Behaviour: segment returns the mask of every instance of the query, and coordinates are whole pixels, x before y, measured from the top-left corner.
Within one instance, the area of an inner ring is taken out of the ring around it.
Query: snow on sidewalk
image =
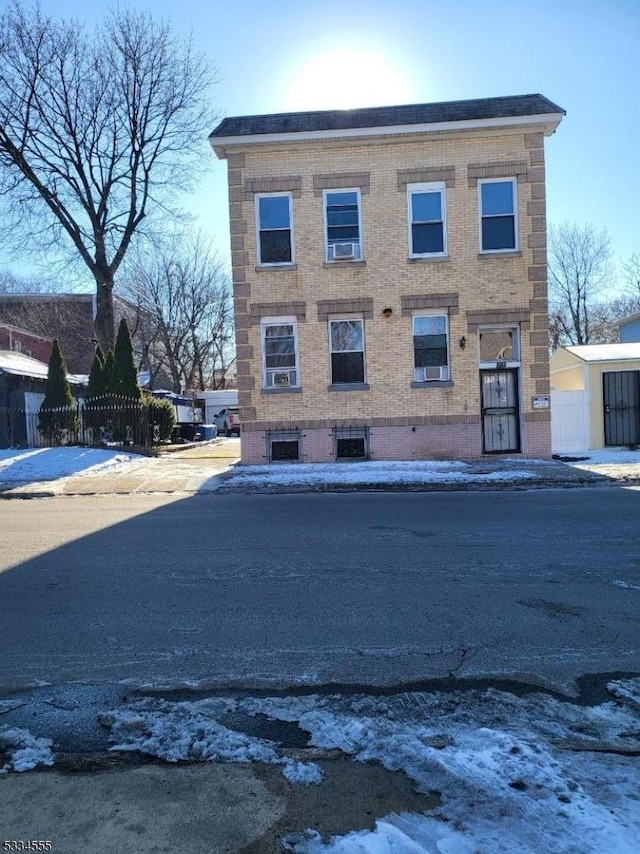
[[[378,762],[389,770],[402,770],[423,794],[441,792],[441,805],[427,813],[378,816],[373,830],[360,830],[324,841],[312,827],[284,838],[282,847],[293,854],[469,854],[479,851],[495,854],[539,854],[542,850],[562,854],[635,854],[640,836],[640,768],[637,755],[640,750],[640,678],[609,683],[610,700],[597,706],[582,706],[538,692],[522,698],[495,689],[424,693],[405,693],[386,697],[364,696],[250,697],[239,700],[205,700],[175,703],[148,698],[101,716],[102,723],[111,728],[116,750],[134,750],[172,760],[285,762],[285,777],[296,783],[320,783],[315,768],[291,766],[277,743],[234,732],[225,726],[225,713],[233,711],[299,724],[314,749],[338,750],[360,762]]]
[[[139,458],[135,456],[117,451],[79,447],[66,447],[17,450],[0,450],[0,483],[21,483],[47,481],[78,475],[94,475],[126,471],[126,467]]]
[[[504,483],[535,480],[541,477],[540,473],[530,470],[543,461],[527,460],[514,466],[505,461],[507,466],[498,470],[479,472],[470,464],[459,461],[379,461],[313,464],[309,463],[268,466],[244,466],[236,468],[226,482],[225,487],[254,485],[267,486],[305,485],[310,486],[335,484],[339,485],[432,484]]]

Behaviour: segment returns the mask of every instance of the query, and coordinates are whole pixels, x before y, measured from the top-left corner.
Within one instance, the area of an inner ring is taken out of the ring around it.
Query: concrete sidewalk
[[[48,480],[34,478],[27,482],[3,481],[0,473],[0,498],[25,498],[91,495],[182,493],[190,494],[212,492],[219,488],[222,479],[239,460],[240,450],[238,439],[222,439],[187,447],[156,457],[137,456],[111,471],[79,473]]]
[[[154,458],[124,455],[125,461],[104,470],[92,471],[91,467],[59,477],[47,478],[35,468],[30,476],[21,481],[0,475],[0,497],[5,499],[68,496],[148,494],[264,493],[377,490],[396,491],[431,491],[562,488],[615,485],[640,485],[640,453],[616,449],[594,452],[593,458],[582,458],[571,461],[529,459],[522,457],[487,457],[470,461],[360,462],[319,465],[299,464],[248,467],[238,465],[240,458],[240,439],[231,438],[178,448]]]

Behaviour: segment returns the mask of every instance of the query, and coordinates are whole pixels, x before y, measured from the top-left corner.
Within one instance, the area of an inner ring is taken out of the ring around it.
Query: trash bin
[[[210,440],[217,438],[217,426],[214,424],[200,424],[199,427],[199,431],[201,435],[201,438],[203,441]]]

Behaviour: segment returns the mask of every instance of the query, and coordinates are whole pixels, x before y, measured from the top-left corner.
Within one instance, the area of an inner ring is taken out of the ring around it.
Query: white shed
[[[619,344],[582,345],[559,348],[552,356],[550,362],[552,433],[552,448],[554,453],[575,453],[612,446],[640,445],[640,343],[623,343]]]

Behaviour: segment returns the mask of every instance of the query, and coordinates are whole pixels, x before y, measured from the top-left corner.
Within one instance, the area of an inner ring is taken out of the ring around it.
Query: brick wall
[[[505,321],[521,326],[521,394],[523,453],[534,447],[548,457],[550,444],[548,421],[527,422],[532,396],[549,393],[547,337],[546,232],[543,135],[534,129],[526,133],[506,130],[433,135],[421,138],[391,138],[363,143],[338,141],[254,147],[228,155],[230,212],[240,405],[243,424],[243,461],[265,461],[265,430],[305,425],[305,458],[325,458],[325,445],[314,432],[357,423],[371,428],[371,449],[380,458],[425,458],[437,456],[472,456],[481,452],[478,358],[478,326]],[[333,305],[359,306],[365,317],[366,372],[369,391],[330,392],[327,316]],[[451,386],[414,388],[410,296],[449,314]],[[444,180],[446,193],[448,258],[408,259],[407,182]],[[302,394],[267,395],[262,392],[260,316],[290,315],[297,316]],[[517,180],[519,251],[497,256],[479,255],[478,178],[511,177]],[[322,188],[357,186],[361,189],[363,263],[325,264]],[[257,267],[254,196],[256,192],[292,192],[296,264],[287,269]],[[423,421],[436,418],[448,423],[430,424]]]

